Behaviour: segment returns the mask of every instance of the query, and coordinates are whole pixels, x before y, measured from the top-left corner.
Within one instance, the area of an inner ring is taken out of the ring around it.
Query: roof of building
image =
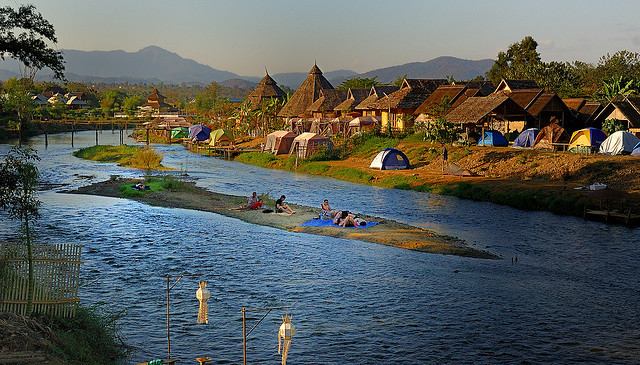
[[[378,100],[372,107],[383,110],[388,108],[401,109],[417,109],[431,93],[436,90],[439,86],[448,84],[447,79],[405,79],[400,89]]]
[[[446,101],[450,106],[454,103],[459,96],[464,95],[464,91],[466,90],[466,85],[441,85],[427,97],[425,101],[415,110],[414,114],[431,113],[431,109]]]
[[[390,86],[384,85],[382,86],[373,86],[370,90],[368,96],[360,103],[355,106],[354,110],[368,110],[373,109],[376,102],[386,94],[390,94],[400,89],[396,86]]]
[[[495,91],[496,92],[504,90],[505,91],[511,91],[525,89],[538,89],[540,88],[536,81],[532,80],[523,80],[503,79],[496,88]]]
[[[370,90],[368,89],[348,89],[346,100],[336,106],[333,110],[340,111],[344,111],[353,110],[355,106],[359,104],[369,96]]]
[[[320,95],[320,90],[325,89],[333,89],[333,87],[323,75],[318,66],[314,64],[307,77],[301,85],[291,97],[287,103],[280,111],[278,115],[282,117],[293,117],[304,114],[307,108],[317,100]]]
[[[497,93],[484,97],[473,97],[468,99],[446,115],[446,119],[450,122],[455,123],[477,123],[489,114],[493,113],[506,118],[519,116],[520,117],[531,118],[530,114],[518,104],[507,96],[501,93]]]
[[[267,73],[263,79],[259,83],[257,87],[249,94],[245,100],[251,102],[251,109],[259,109],[263,100],[265,99],[278,98],[283,99],[286,97],[286,93],[279,87],[274,79]]]
[[[316,112],[333,111],[336,106],[340,104],[346,99],[347,95],[347,90],[335,89],[324,89],[320,90],[320,97],[305,110],[308,112]]]

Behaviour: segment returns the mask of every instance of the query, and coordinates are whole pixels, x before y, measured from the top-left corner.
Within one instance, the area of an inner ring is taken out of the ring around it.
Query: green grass
[[[248,153],[243,153],[236,157],[235,160],[240,162],[259,166],[264,167],[271,167],[275,164],[274,161],[278,161],[278,159],[275,155],[267,153],[255,152],[246,152]]]
[[[97,145],[78,150],[72,153],[75,157],[102,162],[106,162],[117,163],[122,166],[143,169],[162,169],[161,161],[164,155],[158,152],[154,148],[135,146],[123,145],[117,146]]]
[[[383,179],[376,183],[377,186],[388,188],[392,188],[404,190],[414,190],[413,185],[417,183],[418,178],[414,176],[393,176]]]
[[[335,170],[331,175],[333,177],[357,183],[366,184],[370,184],[374,177],[372,174],[364,172],[353,168],[343,167]]]
[[[146,178],[144,182],[151,189],[142,191],[136,190],[132,188],[133,183],[122,184],[118,189],[123,197],[130,198],[141,197],[152,191],[184,191],[192,189],[192,185],[186,183],[171,175],[161,175],[159,176],[151,176]]]
[[[298,170],[298,171],[303,172],[304,172],[316,175],[322,175],[328,171],[328,170],[332,167],[328,165],[323,163],[317,163],[319,162],[312,163],[306,162],[306,163],[300,166]]]

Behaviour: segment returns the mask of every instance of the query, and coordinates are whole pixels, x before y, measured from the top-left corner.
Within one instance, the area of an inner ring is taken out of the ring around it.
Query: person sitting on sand
[[[337,210],[332,210],[329,204],[328,199],[325,199],[323,203],[321,205],[321,215],[330,219],[333,219],[335,216],[339,211]]]
[[[251,197],[249,198],[247,206],[252,209],[255,210],[261,208],[263,204],[262,203],[262,198],[260,198],[258,197],[256,192],[253,192]]]
[[[281,195],[280,199],[276,200],[276,212],[279,213],[286,213],[290,214],[297,213],[291,209],[284,201],[286,199],[285,195]]]

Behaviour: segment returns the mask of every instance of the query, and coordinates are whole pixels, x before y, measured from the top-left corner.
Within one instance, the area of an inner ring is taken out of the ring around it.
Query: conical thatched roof
[[[270,99],[274,98],[283,99],[286,97],[286,93],[277,85],[276,81],[271,78],[268,73],[267,73],[254,90],[247,96],[246,101],[251,101],[251,109],[259,109],[262,102],[266,99]]]
[[[294,117],[305,114],[308,107],[320,97],[320,89],[333,89],[333,87],[323,75],[317,65],[314,65],[312,69],[310,70],[309,75],[292,96],[285,106],[281,110],[278,115],[282,117]]]

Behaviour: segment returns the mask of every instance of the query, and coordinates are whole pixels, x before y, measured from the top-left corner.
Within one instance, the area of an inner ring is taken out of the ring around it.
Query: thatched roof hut
[[[427,114],[432,114],[432,109],[446,102],[450,106],[456,101],[458,97],[462,96],[467,87],[464,85],[441,85],[433,92],[427,98],[415,111],[414,114],[419,115],[424,113]]]
[[[601,125],[606,119],[615,119],[627,121],[629,131],[633,133],[640,133],[640,97],[634,97],[618,95],[607,104],[599,113],[595,118],[595,122]]]
[[[575,119],[573,114],[562,100],[554,93],[544,92],[544,89],[520,89],[508,93],[509,98],[515,101],[537,119],[537,124],[531,126],[541,129],[553,121],[558,121],[565,128],[565,122],[570,124],[574,124]]]
[[[385,97],[379,99],[373,106],[378,109],[382,110],[393,109],[399,109],[412,112],[420,106],[428,96],[440,86],[443,85],[447,85],[450,83],[445,79],[405,79],[400,89],[392,93]]]
[[[316,64],[310,69],[309,75],[277,115],[281,117],[296,117],[305,114],[308,107],[320,97],[320,90],[325,90],[334,89],[327,79],[323,76],[321,71]]]
[[[259,109],[261,106],[263,101],[272,99],[274,98],[283,100],[286,96],[286,93],[278,86],[276,82],[267,72],[265,76],[259,83],[257,87],[247,96],[246,101],[251,102],[251,110]]]
[[[500,83],[495,90],[496,93],[500,91],[504,91],[508,93],[515,90],[530,89],[538,89],[540,88],[536,81],[532,80],[522,80],[502,79]]]
[[[473,97],[468,99],[446,115],[446,119],[450,122],[465,125],[482,125],[496,121],[500,122],[521,121],[533,121],[534,119],[526,110],[506,95],[498,93],[483,97]]]
[[[348,113],[349,111],[353,111],[355,107],[363,101],[369,96],[370,90],[368,89],[352,89],[350,88],[347,93],[346,100],[339,104],[334,108],[335,111],[344,114]]]
[[[314,101],[306,110],[308,113],[312,113],[314,117],[320,118],[331,114],[334,118],[338,115],[335,115],[334,108],[345,100],[347,96],[347,91],[339,89],[321,89],[320,91],[319,98]]]
[[[361,102],[354,107],[354,110],[363,112],[363,115],[373,115],[377,109],[374,106],[380,98],[384,97],[385,94],[388,95],[399,90],[399,87],[395,86],[373,86],[370,90],[368,96]]]

